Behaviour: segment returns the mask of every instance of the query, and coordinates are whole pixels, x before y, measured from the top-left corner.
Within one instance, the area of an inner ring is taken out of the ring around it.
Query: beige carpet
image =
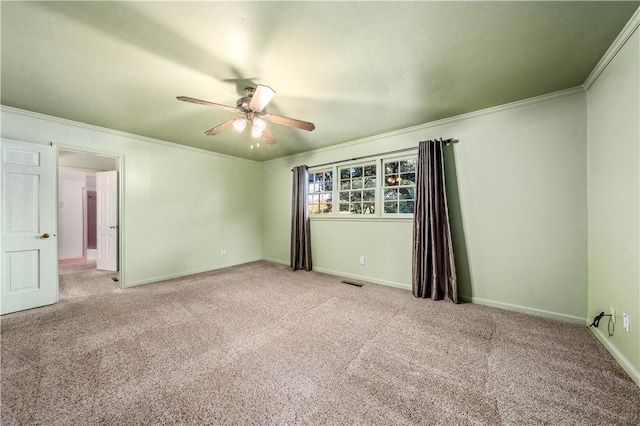
[[[588,328],[470,304],[459,305],[416,299],[407,291],[367,283],[361,288],[342,284],[337,278],[313,272],[291,272],[287,267],[262,261],[199,275],[125,290],[118,289],[108,273],[78,269],[61,275],[61,304],[1,317],[1,424],[244,424],[248,425],[279,424],[484,424],[621,425],[640,424],[640,390],[591,334]]]

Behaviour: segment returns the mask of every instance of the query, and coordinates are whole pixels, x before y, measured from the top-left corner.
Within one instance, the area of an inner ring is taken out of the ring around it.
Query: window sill
[[[334,221],[344,221],[373,222],[397,222],[402,223],[404,222],[409,223],[413,223],[413,215],[408,217],[400,216],[395,216],[357,215],[310,215],[310,221],[321,221],[319,222],[327,221],[329,222]]]

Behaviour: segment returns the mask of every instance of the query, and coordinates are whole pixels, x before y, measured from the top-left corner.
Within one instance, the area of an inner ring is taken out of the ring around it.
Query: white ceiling
[[[517,100],[581,85],[640,4],[629,2],[249,2],[1,2],[1,104],[259,161],[362,138]],[[232,113],[177,101],[175,96],[184,95],[234,106],[246,85],[266,84],[277,90],[268,112],[314,122],[317,130],[310,132],[269,124],[279,144],[250,151],[250,131],[239,135],[231,128],[216,136],[207,136],[202,132],[232,117]]]

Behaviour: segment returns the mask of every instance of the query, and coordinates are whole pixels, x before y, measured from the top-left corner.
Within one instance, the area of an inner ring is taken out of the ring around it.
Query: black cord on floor
[[[603,318],[601,317],[607,316],[611,317],[610,313],[609,315],[608,313],[606,316],[604,312],[601,312],[600,314],[595,317],[593,323],[589,326],[594,326],[597,328],[598,328],[600,320]]]

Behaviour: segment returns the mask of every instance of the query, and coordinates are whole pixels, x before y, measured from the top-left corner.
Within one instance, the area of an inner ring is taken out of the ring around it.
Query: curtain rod
[[[410,151],[418,149],[418,147],[410,147],[412,148],[407,148],[390,151],[385,152],[376,154],[372,154],[368,155],[335,161],[311,166],[306,166],[310,169],[318,167],[326,166],[340,163],[359,160],[368,158],[375,157],[403,152]],[[453,143],[457,143],[458,141],[451,138],[444,140],[441,138],[438,140],[433,140],[442,142],[446,145],[449,145]]]

